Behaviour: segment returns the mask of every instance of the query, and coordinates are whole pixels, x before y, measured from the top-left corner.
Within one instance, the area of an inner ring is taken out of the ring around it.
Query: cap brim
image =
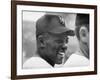
[[[60,27],[62,26],[58,27],[55,29],[54,27],[52,31],[51,29],[49,32],[57,34],[60,34],[65,33],[66,35],[73,36],[75,35],[75,32],[72,30],[66,27]]]
[[[66,34],[70,36],[74,36],[75,34],[76,33],[72,30],[68,30],[70,31],[66,31]]]

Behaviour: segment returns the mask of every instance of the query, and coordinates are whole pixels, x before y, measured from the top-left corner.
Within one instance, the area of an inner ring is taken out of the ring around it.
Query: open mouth
[[[58,49],[56,53],[57,55],[57,60],[62,62],[63,61],[65,56],[65,52],[67,49],[67,47],[65,48],[62,47]]]
[[[56,53],[59,54],[65,53],[65,52],[67,49],[67,47],[61,47],[57,49]]]
[[[64,63],[65,53],[63,52],[58,52],[56,62],[58,64],[63,64]]]

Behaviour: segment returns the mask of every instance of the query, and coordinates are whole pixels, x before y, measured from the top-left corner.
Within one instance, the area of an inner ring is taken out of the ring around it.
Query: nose
[[[67,45],[65,43],[62,47],[63,52],[64,51],[67,50]]]

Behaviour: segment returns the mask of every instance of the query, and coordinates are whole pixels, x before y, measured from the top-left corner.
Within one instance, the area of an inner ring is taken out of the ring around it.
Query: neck
[[[37,52],[38,56],[45,60],[46,61],[53,67],[54,67],[54,63],[53,60],[52,62],[50,58],[49,60],[49,57],[44,54],[46,53],[42,53],[44,52],[38,50]]]
[[[45,56],[40,56],[45,60],[53,67],[54,67],[54,62],[50,60],[50,59]]]

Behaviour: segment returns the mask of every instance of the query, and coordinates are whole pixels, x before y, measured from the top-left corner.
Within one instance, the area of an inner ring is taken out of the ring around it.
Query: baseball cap
[[[45,15],[38,19],[36,23],[36,35],[40,35],[40,34],[48,32],[56,34],[66,33],[66,35],[73,36],[74,36],[74,31],[66,27],[65,24],[58,15],[54,15],[46,14]]]

